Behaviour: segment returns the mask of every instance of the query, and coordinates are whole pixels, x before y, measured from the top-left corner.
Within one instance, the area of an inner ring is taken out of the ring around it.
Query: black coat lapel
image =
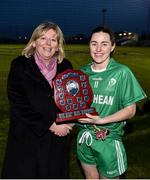
[[[29,78],[35,79],[33,80],[40,82],[38,83],[42,83],[40,84],[46,87],[49,87],[50,89],[50,86],[48,82],[44,76],[43,76],[38,67],[36,63],[35,62],[33,55],[32,57],[28,59],[28,67],[27,65],[28,69],[25,70],[25,73],[29,76],[31,77]]]

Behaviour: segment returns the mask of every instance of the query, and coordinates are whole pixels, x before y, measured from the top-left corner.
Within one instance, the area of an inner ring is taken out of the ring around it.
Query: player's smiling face
[[[104,64],[102,65],[106,64],[107,66],[110,57],[110,53],[114,50],[115,46],[116,45],[112,45],[109,34],[104,32],[97,32],[93,34],[90,41],[90,52],[91,56],[96,64]]]

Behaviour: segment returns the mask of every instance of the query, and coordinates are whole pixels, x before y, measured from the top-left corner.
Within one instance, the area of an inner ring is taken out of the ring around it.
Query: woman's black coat
[[[8,97],[10,105],[10,122],[7,145],[2,173],[2,178],[60,178],[68,178],[68,167],[69,145],[68,136],[63,137],[59,137],[53,134],[49,129],[55,120],[56,116],[58,110],[54,102],[53,94],[53,90],[45,78],[41,73],[38,67],[35,62],[34,57],[28,58],[21,56],[12,61],[12,62],[8,79]],[[68,60],[64,59],[64,61],[57,66],[57,74],[67,69],[72,69],[72,65]]]

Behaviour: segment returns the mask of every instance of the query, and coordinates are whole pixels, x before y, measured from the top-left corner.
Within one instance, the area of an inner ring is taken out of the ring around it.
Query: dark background
[[[114,31],[129,31],[137,33],[140,35],[144,33],[149,33],[150,25],[150,0],[0,0],[0,38],[19,38],[23,37],[28,39],[30,36],[34,28],[40,23],[44,21],[52,21],[58,24],[61,28],[66,36],[73,36],[77,34],[82,34],[88,36],[90,32],[95,26],[100,25],[108,25],[112,27]]]

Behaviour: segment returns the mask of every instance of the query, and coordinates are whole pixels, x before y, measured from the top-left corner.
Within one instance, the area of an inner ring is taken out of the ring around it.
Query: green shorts
[[[127,162],[126,153],[122,141],[115,140],[109,137],[108,137],[104,140],[100,139],[96,140],[94,132],[90,131],[80,131],[78,135],[77,142],[77,156],[80,161],[86,164],[90,164],[94,165],[95,164],[101,175],[108,178],[113,178],[119,176],[125,172],[127,168]]]

